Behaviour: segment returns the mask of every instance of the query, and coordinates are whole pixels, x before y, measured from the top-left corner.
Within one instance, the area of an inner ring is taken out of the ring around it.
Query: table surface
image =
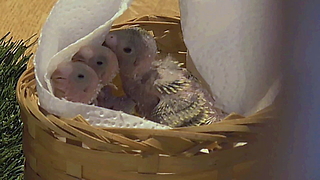
[[[32,36],[32,35],[36,34],[35,39],[39,36],[42,26],[55,3],[58,1],[56,0],[47,0],[43,1],[35,0],[1,0],[0,7],[1,10],[0,13],[1,24],[0,29],[0,36],[3,37],[7,32],[11,32],[11,36],[13,37],[13,40],[25,40]],[[134,0],[131,6],[116,22],[122,22],[132,18],[137,17],[144,15],[160,15],[175,16],[179,16],[179,5],[178,0]],[[31,51],[36,51],[36,45]]]

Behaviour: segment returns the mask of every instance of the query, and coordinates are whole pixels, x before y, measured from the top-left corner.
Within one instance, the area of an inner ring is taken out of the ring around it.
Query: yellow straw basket
[[[78,179],[91,180],[195,180],[207,179],[212,180],[219,180],[244,179],[253,166],[260,160],[262,147],[259,137],[266,136],[265,131],[269,122],[274,119],[271,106],[248,117],[235,114],[229,115],[226,119],[219,123],[205,126],[180,128],[169,130],[114,128],[102,128],[90,126],[81,116],[70,119],[60,118],[48,113],[39,107],[33,66],[30,66],[24,73],[18,82],[17,95],[21,108],[22,119],[24,123],[23,144],[24,153],[26,157],[25,168],[25,179],[30,180],[74,180]],[[183,42],[179,17],[144,16],[121,24],[114,25],[112,29],[133,26],[139,26],[145,29],[152,31],[157,41],[160,52],[170,53],[180,61],[186,61],[186,48]]]

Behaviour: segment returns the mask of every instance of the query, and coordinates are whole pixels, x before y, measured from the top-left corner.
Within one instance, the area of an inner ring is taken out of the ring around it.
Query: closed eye
[[[78,76],[76,76],[80,79],[83,79],[84,77],[84,75],[82,74],[78,74]]]
[[[126,53],[131,53],[132,51],[133,50],[129,47],[125,47],[124,49],[123,47],[123,51]]]

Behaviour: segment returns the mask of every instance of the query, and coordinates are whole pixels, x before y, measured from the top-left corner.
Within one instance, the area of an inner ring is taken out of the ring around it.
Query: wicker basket
[[[266,124],[275,118],[270,115],[273,109],[269,107],[249,117],[245,117],[235,114],[231,114],[222,122],[206,126],[181,128],[170,130],[111,128],[104,128],[92,127],[80,116],[70,119],[60,118],[46,112],[38,106],[38,100],[33,67],[29,67],[24,73],[18,82],[17,95],[21,108],[22,119],[24,123],[23,144],[24,153],[26,157],[25,170],[25,179],[32,180],[42,179],[49,180],[73,180],[77,179],[94,180],[198,180],[206,179],[217,180],[245,179],[252,166],[261,159],[262,146],[259,137],[265,135]],[[179,17],[165,17],[145,16],[122,24],[114,25],[113,28],[120,28],[137,25],[148,30],[152,30],[156,38],[160,51],[166,53],[170,53],[180,61],[185,61],[186,55],[186,48],[182,39]],[[245,142],[243,146],[239,142]]]

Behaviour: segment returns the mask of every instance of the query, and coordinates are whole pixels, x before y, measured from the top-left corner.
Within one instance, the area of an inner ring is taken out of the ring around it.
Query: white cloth
[[[212,93],[216,96],[217,102],[217,106],[230,113],[234,112],[242,114],[249,114],[267,106],[272,103],[280,87],[280,78],[279,65],[281,54],[281,25],[282,21],[281,16],[281,2],[276,0],[262,1],[264,0],[180,0],[181,23],[185,42],[195,66],[202,76],[210,86]]]

